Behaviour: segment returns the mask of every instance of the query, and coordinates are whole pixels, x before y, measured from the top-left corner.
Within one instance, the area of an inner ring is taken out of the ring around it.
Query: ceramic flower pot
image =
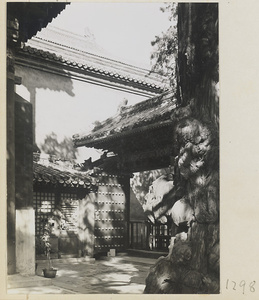
[[[43,269],[43,271],[44,277],[49,278],[55,278],[57,271],[57,269]]]

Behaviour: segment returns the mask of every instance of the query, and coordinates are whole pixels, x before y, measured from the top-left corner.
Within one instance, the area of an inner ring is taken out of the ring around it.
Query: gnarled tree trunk
[[[172,120],[175,125],[175,186],[183,190],[183,196],[193,209],[195,220],[191,224],[187,234],[181,233],[172,238],[171,248],[167,257],[161,258],[151,270],[146,280],[146,286],[145,293],[219,293],[219,130],[218,95],[217,91],[218,81],[218,5],[214,3],[209,4],[182,3],[178,5],[178,93],[179,106],[172,116]]]

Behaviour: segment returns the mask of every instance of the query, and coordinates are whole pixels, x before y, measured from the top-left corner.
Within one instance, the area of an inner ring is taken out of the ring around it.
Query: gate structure
[[[174,133],[174,128],[175,124],[171,118],[172,113],[178,105],[174,90],[168,90],[158,96],[145,100],[133,105],[119,107],[117,113],[104,121],[96,123],[96,126],[89,132],[82,134],[74,134],[73,139],[75,147],[83,147],[99,149],[104,152],[97,161],[93,162],[93,166],[99,168],[109,174],[131,174],[138,172],[167,168],[174,165],[175,154],[174,142],[175,138]],[[126,233],[130,240],[130,246],[138,249],[161,250],[167,249],[169,243],[170,237],[169,229],[144,223],[135,222],[131,222],[130,235]],[[100,207],[96,222],[104,227],[109,222],[114,222],[115,217],[98,217],[106,213],[107,209]],[[122,235],[122,229],[114,229],[116,240],[113,238],[115,244],[124,239],[117,237]],[[107,242],[112,239],[110,233],[102,246],[109,248]],[[102,231],[95,229],[96,239],[98,240],[97,245],[101,246],[97,237]],[[104,201],[99,200],[98,205],[104,205]],[[101,193],[103,186],[99,186]],[[117,209],[110,208],[113,212]],[[116,224],[116,228],[121,227]],[[105,189],[103,192],[108,193]],[[105,195],[99,194],[100,197]]]
[[[94,172],[90,175],[84,172],[78,173],[71,173],[36,163],[34,163],[34,205],[36,220],[35,226],[37,255],[41,257],[43,250],[41,240],[46,222],[51,219],[53,223],[53,228],[50,241],[52,246],[52,257],[75,257],[88,255],[89,256],[114,249],[117,251],[124,250],[128,247],[129,217],[129,205],[130,181],[129,176],[115,175],[106,173]]]
[[[127,248],[128,244],[129,204],[129,177],[110,175],[103,173],[99,178],[98,188],[94,203],[94,253],[106,252],[110,249],[122,250]]]

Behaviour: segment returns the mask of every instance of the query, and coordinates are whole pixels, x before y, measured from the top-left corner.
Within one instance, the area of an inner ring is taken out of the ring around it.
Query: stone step
[[[94,262],[95,260],[95,258],[86,256],[86,257],[75,258],[68,256],[62,256],[61,258],[57,258],[51,259],[54,267],[56,262],[60,263],[79,262],[77,263],[84,262]],[[47,265],[47,260],[45,259],[37,259],[36,263],[46,263]]]
[[[158,251],[140,250],[136,249],[127,249],[125,252],[128,254],[126,255],[137,257],[141,257],[148,258],[157,259],[162,256],[167,256],[168,254],[168,252]],[[119,252],[118,255],[120,255]]]
[[[149,266],[149,267],[153,265],[154,265],[157,260],[156,258],[141,257],[133,256],[123,256],[122,259],[125,262],[129,263],[133,263],[144,266]]]
[[[39,276],[33,275],[35,276],[23,276],[19,274],[16,274],[12,275],[8,275],[7,278],[8,282],[7,287],[9,289],[30,287],[43,286],[48,286],[52,285],[52,280],[48,278],[46,278]]]

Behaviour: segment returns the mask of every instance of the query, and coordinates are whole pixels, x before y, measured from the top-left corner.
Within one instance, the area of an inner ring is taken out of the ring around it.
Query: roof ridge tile
[[[52,59],[56,61],[61,61],[59,62],[64,63],[70,66],[71,65],[78,68],[92,71],[92,70],[101,74],[105,73],[104,74],[114,78],[119,78],[126,81],[130,81],[139,84],[158,89],[162,89],[163,87],[163,83],[161,82],[157,83],[151,82],[155,79],[151,78],[147,78],[147,75],[143,76],[148,79],[145,80],[141,79],[144,77],[137,74],[138,78],[132,78],[132,74],[128,75],[124,74],[120,74],[119,71],[115,72],[111,70],[104,69],[108,67],[105,67],[102,69],[99,67],[94,66],[85,64],[80,62],[72,61],[74,60],[64,58],[64,56],[59,55],[59,56],[55,53],[51,52],[47,50],[38,49],[34,47],[27,45],[25,45],[22,49],[23,52],[28,52],[31,54],[35,54],[44,58]]]

